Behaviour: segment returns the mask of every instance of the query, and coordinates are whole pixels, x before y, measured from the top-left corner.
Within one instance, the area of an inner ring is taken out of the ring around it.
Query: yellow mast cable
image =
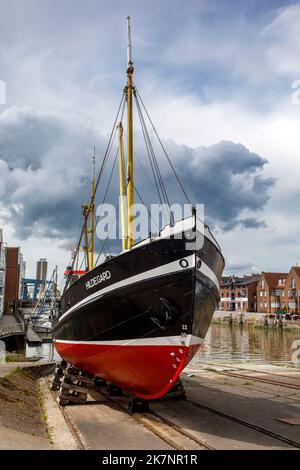
[[[94,267],[94,242],[95,220],[95,205],[94,201],[95,183],[95,146],[94,148],[94,153],[92,157],[92,170],[91,191],[91,201],[89,210],[90,216],[90,227],[89,232],[90,238],[88,247],[89,265],[89,270],[92,270]]]
[[[90,271],[90,267],[89,250],[89,237],[88,220],[89,210],[89,206],[87,203],[83,203],[82,205],[84,221],[84,226],[85,244],[84,251],[85,253],[87,266],[86,267],[88,271]]]
[[[127,235],[125,213],[126,189],[125,185],[124,166],[123,138],[123,127],[121,121],[118,126],[118,140],[119,162],[119,171],[120,193],[120,198],[121,220],[122,246],[122,251],[126,250],[127,246]]]
[[[127,78],[126,94],[127,108],[127,206],[128,228],[128,249],[131,249],[134,243],[133,224],[134,185],[133,160],[133,124],[132,105],[133,83],[132,77],[134,70],[131,54],[131,40],[130,17],[127,17],[128,45],[127,46],[128,55]]]

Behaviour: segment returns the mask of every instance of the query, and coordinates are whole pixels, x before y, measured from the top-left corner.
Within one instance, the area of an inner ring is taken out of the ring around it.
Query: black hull
[[[186,249],[186,240],[172,238],[153,241],[133,249],[107,261],[80,279],[68,289],[62,299],[62,310],[60,319],[54,329],[57,350],[66,359],[80,366],[93,374],[102,376],[133,393],[146,398],[155,398],[165,390],[161,382],[167,378],[157,377],[156,388],[160,388],[160,392],[154,393],[151,387],[156,380],[149,379],[144,383],[143,378],[151,369],[149,364],[146,372],[138,372],[140,366],[136,360],[136,354],[132,357],[133,346],[139,347],[137,353],[145,361],[153,361],[153,369],[161,368],[163,376],[170,368],[170,355],[177,354],[175,350],[167,353],[164,360],[159,359],[159,365],[153,358],[156,353],[156,348],[175,347],[184,352],[176,364],[171,365],[173,370],[168,382],[170,388],[176,375],[190,359],[203,341],[219,299],[218,282],[223,270],[224,262],[217,246],[206,237],[202,249],[192,251]],[[121,374],[119,364],[126,357],[125,348],[130,348],[128,361],[133,361],[134,373]],[[117,374],[108,372],[110,367],[119,369]],[[115,348],[121,348],[122,353],[117,353]],[[140,387],[136,382],[145,384]],[[95,354],[99,359],[94,360]]]

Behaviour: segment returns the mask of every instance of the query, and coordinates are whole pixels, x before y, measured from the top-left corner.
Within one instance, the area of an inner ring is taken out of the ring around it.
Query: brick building
[[[16,311],[18,301],[19,297],[21,278],[20,280],[22,257],[19,247],[7,247],[6,252],[6,279],[5,286],[4,309],[4,313],[10,313]]]
[[[257,286],[257,311],[263,313],[275,313],[281,310],[282,305],[282,299],[285,299],[285,287],[288,274],[286,273],[280,273],[262,272],[259,278]]]
[[[0,319],[1,319],[4,309],[4,304],[5,284],[6,263],[6,247],[4,242],[3,241],[3,233],[1,228],[0,230]]]
[[[286,280],[285,285],[284,296],[282,291],[281,304],[281,309],[286,311],[290,313],[300,313],[300,267],[296,266],[293,266],[288,274]]]
[[[252,275],[248,276],[240,277],[235,276],[223,277],[220,288],[220,302],[219,306],[220,310],[230,311],[251,312],[256,311],[256,298],[257,286],[259,275]]]

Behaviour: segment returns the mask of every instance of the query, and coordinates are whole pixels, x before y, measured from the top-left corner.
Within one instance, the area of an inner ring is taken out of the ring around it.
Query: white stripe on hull
[[[200,272],[210,279],[216,286],[219,291],[219,289],[220,287],[218,278],[217,277],[210,267],[205,263],[198,257],[197,256],[197,261],[198,259],[201,263],[201,264],[200,268],[197,268]]]
[[[125,287],[131,284],[139,282],[164,275],[182,271],[188,269],[195,267],[195,254],[189,256],[184,258],[184,259],[188,261],[188,265],[187,268],[182,268],[179,263],[181,258],[175,261],[144,272],[130,277],[123,280],[110,285],[88,296],[76,304],[68,310],[60,317],[59,322],[68,315],[79,307],[89,303],[95,299],[100,297],[105,294],[111,291],[116,289]]]
[[[186,346],[199,345],[203,343],[203,339],[199,337],[192,335],[186,335],[185,337],[177,336],[164,337],[150,338],[144,338],[125,340],[101,341],[87,341],[65,340],[59,340],[61,339],[54,340],[55,343],[83,345],[120,346],[172,346]]]

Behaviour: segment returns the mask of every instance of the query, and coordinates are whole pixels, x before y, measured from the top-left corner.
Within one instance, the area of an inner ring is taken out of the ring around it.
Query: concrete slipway
[[[2,448],[89,449],[137,449],[158,450],[169,449],[192,450],[233,449],[292,449],[296,450],[300,448],[300,368],[248,365],[205,364],[200,367],[190,366],[181,377],[187,394],[187,400],[169,400],[152,402],[150,406],[151,413],[137,413],[130,415],[127,410],[127,399],[123,397],[106,397],[105,388],[90,392],[89,398],[86,404],[61,407],[57,404],[55,393],[50,391],[50,376],[38,378],[39,389],[43,399],[43,407],[46,420],[47,435],[41,438],[25,432],[17,433],[9,429],[9,423],[3,426],[0,419],[0,440]],[[0,369],[0,376],[8,372],[9,366],[2,365]]]

